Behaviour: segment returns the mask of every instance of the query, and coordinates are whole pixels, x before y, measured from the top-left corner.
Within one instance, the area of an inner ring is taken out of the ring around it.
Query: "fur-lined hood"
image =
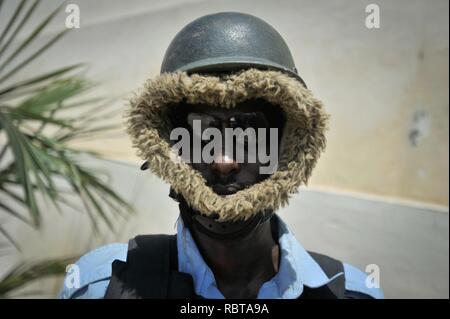
[[[207,216],[217,213],[220,221],[233,221],[246,219],[266,209],[277,209],[287,204],[290,195],[296,193],[301,184],[306,184],[317,161],[326,144],[325,134],[328,117],[321,102],[313,97],[312,93],[297,80],[279,71],[266,71],[254,69],[248,69],[237,73],[217,76],[193,74],[189,76],[186,72],[165,73],[147,81],[143,89],[130,100],[129,107],[125,114],[127,129],[139,157],[148,162],[151,171],[170,184],[175,191],[183,196],[192,208]],[[173,155],[169,138],[171,126],[166,114],[169,107],[184,101],[189,104],[208,104],[215,107],[233,108],[237,104],[249,99],[262,98],[272,104],[280,106],[286,115],[286,124],[281,142],[278,170],[268,178],[227,198],[220,196],[207,186],[201,174],[186,163],[172,160]]]

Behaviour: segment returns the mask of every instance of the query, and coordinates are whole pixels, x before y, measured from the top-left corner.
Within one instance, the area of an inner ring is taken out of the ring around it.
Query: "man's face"
[[[278,151],[285,120],[284,115],[280,108],[272,105],[262,100],[249,100],[231,109],[227,109],[205,105],[182,105],[175,108],[174,117],[174,127],[185,127],[190,133],[191,143],[190,162],[193,168],[200,172],[213,191],[220,195],[226,196],[248,187],[267,178],[270,174],[261,172],[261,168],[268,165],[266,160],[257,153],[260,148],[267,155],[275,150],[276,154],[273,154],[278,162]],[[198,160],[194,160],[194,153],[195,149],[193,139],[197,139],[198,145],[202,151],[209,146],[212,161],[205,160],[203,156]],[[204,136],[212,128],[221,135]],[[227,139],[227,133],[234,132],[234,137]],[[277,136],[270,137],[274,132],[276,128]],[[217,147],[214,151],[211,146]]]

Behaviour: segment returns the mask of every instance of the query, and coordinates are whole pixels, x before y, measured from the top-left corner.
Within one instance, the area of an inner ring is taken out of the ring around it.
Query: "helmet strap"
[[[200,232],[212,238],[219,240],[229,240],[238,239],[247,236],[255,230],[262,224],[273,216],[273,210],[266,210],[253,216],[246,220],[235,221],[231,222],[221,222],[217,220],[217,214],[210,216],[205,216],[194,210],[188,205],[183,197],[178,194],[171,188],[169,196],[179,202],[180,214],[186,226],[192,231],[193,227]]]

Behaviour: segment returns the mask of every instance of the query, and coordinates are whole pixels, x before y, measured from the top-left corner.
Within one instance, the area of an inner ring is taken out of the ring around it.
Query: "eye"
[[[229,118],[229,123],[230,127],[234,128],[237,127],[238,127],[238,119],[237,121],[236,116],[233,116]]]
[[[214,122],[214,118],[211,116],[205,114],[199,113],[188,113],[187,118],[188,125],[192,128],[194,127],[194,122],[195,120],[200,121],[201,125],[207,127],[208,127]]]
[[[217,122],[215,118],[209,115],[201,113],[194,113],[192,112],[187,114],[187,123],[192,130],[201,134],[202,134],[204,130],[208,128],[214,127],[218,124],[215,122]],[[200,131],[198,132],[198,128],[200,128]],[[195,126],[196,130],[193,130]]]
[[[253,129],[269,127],[268,126],[268,122],[265,115],[261,112],[249,112],[245,113],[242,113],[237,115],[230,118],[230,126],[235,127],[240,127],[245,130],[247,128],[255,128]]]

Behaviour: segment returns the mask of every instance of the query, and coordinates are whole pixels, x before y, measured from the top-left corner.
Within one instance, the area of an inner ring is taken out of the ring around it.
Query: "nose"
[[[227,155],[219,154],[217,157],[216,156],[212,165],[212,170],[222,176],[227,176],[231,173],[233,172],[237,172],[240,168],[239,164]]]

